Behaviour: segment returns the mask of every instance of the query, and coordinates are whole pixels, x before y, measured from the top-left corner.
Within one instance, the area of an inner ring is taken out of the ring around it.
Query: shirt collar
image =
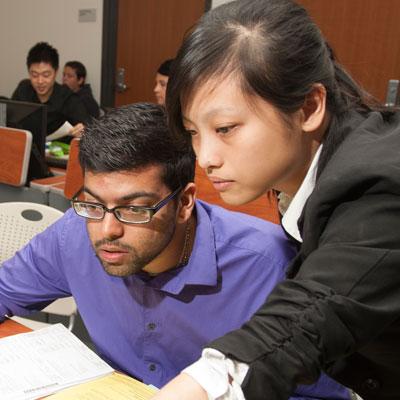
[[[195,210],[197,216],[196,235],[189,261],[186,266],[163,272],[150,280],[146,284],[151,287],[171,294],[178,295],[186,285],[194,285],[213,286],[217,285],[218,279],[215,240],[215,235],[210,218],[199,201],[196,201],[196,206]]]
[[[305,177],[300,187],[291,201],[282,219],[282,225],[287,233],[299,242],[302,242],[301,234],[298,228],[298,221],[301,215],[306,202],[315,187],[317,170],[318,163],[322,147],[322,145],[318,148]]]

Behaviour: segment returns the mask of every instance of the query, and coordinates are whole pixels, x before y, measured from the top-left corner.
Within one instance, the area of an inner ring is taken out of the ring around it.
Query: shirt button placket
[[[151,322],[147,324],[147,329],[150,331],[154,331],[156,328],[156,324],[153,322]]]
[[[156,369],[156,365],[154,363],[150,363],[148,367],[151,372],[154,372]]]

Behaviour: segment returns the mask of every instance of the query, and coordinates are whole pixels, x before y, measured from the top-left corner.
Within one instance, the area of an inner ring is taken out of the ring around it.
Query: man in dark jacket
[[[88,121],[89,116],[82,102],[77,95],[72,92],[68,87],[60,85],[56,81],[56,77],[59,65],[59,56],[57,50],[45,42],[40,42],[33,46],[30,50],[27,57],[27,66],[29,75],[29,79],[22,80],[12,95],[12,99],[22,101],[47,104],[47,133],[49,134],[54,132],[67,121],[73,126],[69,133],[72,136],[80,136],[84,126],[83,124]]]
[[[85,107],[88,114],[94,118],[98,118],[100,114],[100,109],[98,104],[94,98],[90,84],[85,83],[87,74],[86,68],[81,62],[77,61],[70,61],[65,64],[63,72],[63,84],[67,86],[75,93],[80,97]]]

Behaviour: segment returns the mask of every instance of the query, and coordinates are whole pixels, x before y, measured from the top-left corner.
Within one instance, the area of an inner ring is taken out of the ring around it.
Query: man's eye
[[[136,214],[140,214],[144,212],[143,210],[139,208],[140,209],[136,208],[126,208],[125,210],[124,208],[124,213],[128,214],[132,214],[132,215]]]
[[[100,208],[102,207],[100,207],[95,205],[87,204],[86,207],[87,210],[90,211],[94,211]]]

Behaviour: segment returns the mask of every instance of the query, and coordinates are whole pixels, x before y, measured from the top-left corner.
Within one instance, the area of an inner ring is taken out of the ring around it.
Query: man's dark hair
[[[85,67],[81,62],[77,61],[70,61],[65,63],[65,67],[69,67],[73,69],[74,69],[78,79],[83,78],[83,82],[81,86],[85,83],[86,75],[87,77],[87,72]]]
[[[44,62],[44,63],[48,63],[54,68],[52,69],[58,70],[59,64],[59,55],[57,50],[46,42],[40,42],[35,45],[29,50],[26,63],[27,63],[28,70],[32,64]]]
[[[189,145],[178,145],[168,130],[164,108],[158,105],[149,103],[137,103],[114,109],[98,119],[93,121],[87,126],[80,142],[79,158],[83,170],[95,173],[101,173],[136,170],[151,165],[161,165],[163,169],[162,180],[172,191],[194,181],[195,156]]]
[[[165,60],[159,67],[157,71],[160,74],[169,77],[171,72],[172,66],[174,59],[167,59],[169,60]]]

